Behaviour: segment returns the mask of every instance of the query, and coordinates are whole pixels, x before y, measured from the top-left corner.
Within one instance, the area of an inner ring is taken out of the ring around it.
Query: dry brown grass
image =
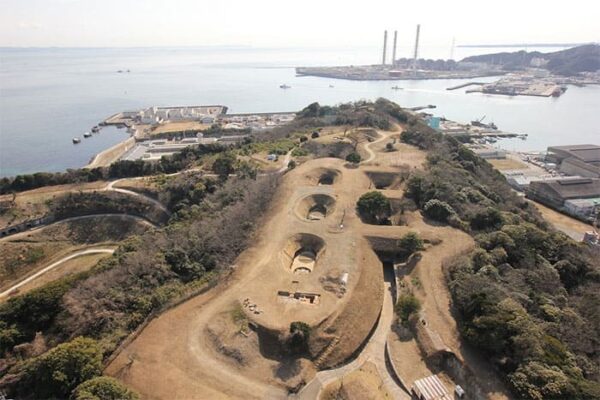
[[[209,124],[204,124],[194,121],[184,121],[182,122],[169,122],[158,126],[150,131],[149,134],[151,136],[158,135],[164,133],[178,132],[187,131],[205,130],[211,127]]]
[[[360,368],[348,374],[341,379],[330,384],[325,388],[319,397],[319,400],[375,400],[392,399],[392,397],[385,389],[381,378],[375,365],[370,362],[365,362]]]
[[[511,158],[504,159],[494,159],[487,161],[497,169],[501,171],[506,170],[517,170],[528,169],[529,167],[528,165],[518,160]]]

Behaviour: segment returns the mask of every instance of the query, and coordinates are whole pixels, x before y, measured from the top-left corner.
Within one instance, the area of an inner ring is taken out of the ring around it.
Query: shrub
[[[448,203],[435,199],[433,199],[424,204],[423,211],[427,217],[437,221],[443,222],[447,222],[450,217],[455,215],[456,213],[452,207]]]
[[[394,150],[394,145],[390,142],[389,141],[386,145],[386,149],[389,153],[390,152]]]
[[[407,254],[411,254],[417,251],[420,251],[424,249],[424,245],[423,241],[420,237],[416,232],[409,232],[400,239],[398,244],[402,252]]]
[[[290,160],[290,162],[288,164],[288,169],[291,170],[295,168],[296,168],[297,165],[295,161],[294,160]]]
[[[214,173],[218,174],[221,179],[227,179],[229,175],[234,172],[234,166],[235,160],[233,156],[228,154],[226,155],[221,155],[215,160],[213,164],[212,169]]]
[[[100,376],[86,381],[79,385],[73,393],[72,398],[74,400],[135,400],[139,399],[139,395],[114,378],[105,376]]]
[[[367,221],[378,222],[383,218],[388,217],[390,212],[390,200],[380,192],[376,191],[371,191],[361,196],[356,204],[359,212]]]
[[[497,209],[492,207],[488,207],[483,211],[477,212],[470,220],[470,224],[472,229],[477,230],[486,230],[488,229],[493,230],[498,229],[502,226],[503,222],[503,218],[501,212]]]
[[[309,154],[309,151],[305,149],[301,148],[296,148],[292,151],[291,155],[295,157],[300,157],[305,156]]]
[[[61,344],[41,355],[28,361],[23,368],[23,373],[18,390],[22,393],[28,393],[37,398],[67,398],[80,383],[100,375],[102,371],[102,352],[97,342],[89,338],[79,337],[69,342]]]
[[[311,138],[314,139],[319,138],[320,136],[319,132],[318,131],[314,131],[313,133],[312,131]]]
[[[353,152],[349,154],[345,157],[346,161],[351,163],[353,164],[357,164],[361,162],[361,157],[358,153],[354,152]]]
[[[421,307],[420,301],[412,294],[408,293],[400,295],[397,303],[395,307],[396,312],[400,318],[403,323],[408,322],[410,316],[420,311]]]
[[[299,321],[295,321],[290,324],[289,331],[290,335],[287,341],[289,349],[293,352],[298,353],[307,350],[308,346],[308,342],[310,337],[311,329],[309,325],[303,322]]]

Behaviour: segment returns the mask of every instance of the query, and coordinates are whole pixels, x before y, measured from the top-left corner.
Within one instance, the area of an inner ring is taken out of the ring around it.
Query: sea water
[[[155,106],[222,104],[229,107],[229,113],[296,111],[315,101],[326,104],[385,97],[405,107],[436,105],[433,114],[465,123],[485,116],[484,122],[493,122],[503,131],[529,134],[527,141],[516,139],[498,141],[497,145],[512,150],[543,150],[549,145],[588,143],[600,144],[600,131],[597,120],[600,107],[600,86],[570,87],[560,98],[514,97],[465,93],[465,88],[450,92],[445,89],[469,80],[385,81],[350,81],[313,77],[295,77],[295,66],[375,64],[379,62],[379,48],[308,48],[189,47],[185,48],[164,48],[74,49],[54,48],[0,49],[0,177],[40,171],[61,171],[86,165],[94,155],[128,137],[124,129],[107,128],[85,140],[83,134],[105,118],[117,112]],[[456,48],[456,60],[470,55],[515,49]],[[448,49],[426,48],[421,50],[425,58],[447,57]],[[410,55],[410,48],[400,47],[399,57]],[[72,137],[81,137],[81,144],[73,145]],[[283,83],[292,87],[286,90],[279,88]],[[491,81],[495,78],[478,78],[477,81]],[[554,51],[558,49],[535,49],[542,51]],[[392,90],[397,85],[404,90]]]

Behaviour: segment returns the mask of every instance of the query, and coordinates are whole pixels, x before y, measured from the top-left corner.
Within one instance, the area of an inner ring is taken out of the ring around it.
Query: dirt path
[[[391,394],[394,399],[405,400],[409,400],[410,396],[399,387],[391,376],[386,364],[385,349],[388,335],[391,329],[392,322],[394,318],[394,303],[391,284],[387,281],[383,283],[384,287],[384,301],[377,327],[366,346],[357,358],[351,362],[339,368],[321,371],[316,374],[315,378],[306,385],[297,395],[291,397],[303,400],[318,399],[323,389],[333,382],[358,369],[366,362],[370,362],[375,365],[384,385],[386,391]]]
[[[373,161],[377,156],[376,152],[371,149],[371,146],[373,146],[385,140],[389,137],[395,134],[398,134],[398,132],[386,132],[378,131],[378,132],[380,136],[379,138],[373,141],[366,144],[363,148],[368,154],[369,152],[369,157],[363,161],[362,160],[362,164],[367,164]]]
[[[68,261],[77,257],[92,254],[104,253],[109,254],[113,254],[116,248],[112,247],[108,248],[94,248],[77,251],[68,256],[64,257],[57,261],[38,271],[34,274],[24,279],[18,283],[12,286],[6,290],[0,293],[0,299],[9,296],[11,292],[16,290],[55,268]]]
[[[7,236],[0,238],[0,241],[14,241],[15,239],[19,239],[28,235],[34,232],[38,232],[57,224],[61,224],[79,220],[94,218],[99,217],[118,217],[132,219],[136,220],[148,226],[155,228],[158,226],[145,218],[134,215],[115,213],[103,213],[101,214],[93,214],[62,219],[46,225],[42,225],[31,229]]]
[[[155,199],[142,193],[136,192],[131,190],[120,188],[116,188],[113,186],[124,179],[117,179],[119,180],[110,181],[104,189],[104,190],[109,191],[113,191],[121,193],[140,198],[142,198],[151,203],[164,212],[170,217],[171,213],[162,203]]]

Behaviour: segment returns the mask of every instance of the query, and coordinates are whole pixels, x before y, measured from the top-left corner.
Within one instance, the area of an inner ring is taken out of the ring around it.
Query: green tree
[[[456,214],[453,208],[447,203],[436,199],[433,199],[424,204],[423,211],[427,217],[437,221],[443,222],[447,222],[450,217]]]
[[[382,219],[388,217],[390,213],[390,200],[380,192],[376,191],[371,191],[361,196],[357,203],[357,207],[360,214],[369,221],[378,222]]]
[[[498,229],[502,226],[503,222],[503,218],[501,213],[497,208],[489,207],[484,210],[476,213],[471,219],[470,224],[473,229],[477,230],[494,229]]]
[[[291,322],[289,331],[290,335],[287,342],[290,349],[294,352],[302,352],[308,349],[308,342],[310,337],[311,329],[309,325],[303,322],[299,321]]]
[[[396,312],[400,318],[403,323],[407,322],[412,314],[420,312],[421,306],[420,302],[412,293],[406,293],[400,295],[397,303],[395,307]]]
[[[139,399],[139,395],[114,378],[105,376],[100,376],[86,381],[79,385],[74,391],[72,397],[73,400],[135,400]]]
[[[100,375],[102,371],[102,353],[100,347],[96,341],[89,338],[79,337],[69,342],[61,344],[41,355],[30,360],[24,365],[22,378],[19,383],[20,393],[30,393],[34,398],[67,398],[80,383]]]
[[[420,251],[424,249],[424,245],[423,241],[420,237],[416,232],[409,232],[400,239],[399,240],[398,245],[402,252],[407,254],[411,254],[417,251]]]
[[[361,157],[358,153],[354,152],[348,154],[345,159],[349,162],[353,164],[357,164],[361,162]]]
[[[390,142],[389,141],[386,145],[386,149],[389,153],[390,152],[394,150],[394,145]]]
[[[290,160],[290,162],[288,164],[288,169],[291,170],[297,167],[295,166],[297,165],[295,161],[294,160]]]
[[[232,174],[235,170],[234,166],[235,160],[233,156],[229,154],[225,154],[219,156],[214,162],[212,168],[213,172],[219,175],[220,179],[226,180],[230,174]]]

